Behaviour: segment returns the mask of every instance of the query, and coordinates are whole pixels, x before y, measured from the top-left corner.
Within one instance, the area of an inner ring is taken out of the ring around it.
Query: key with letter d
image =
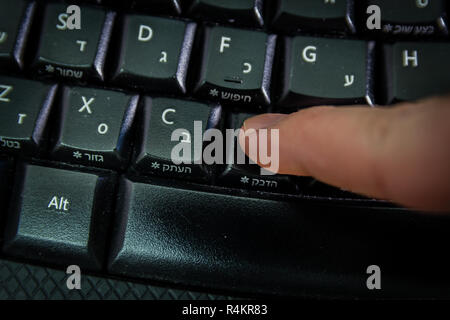
[[[56,92],[57,85],[50,85],[35,81],[4,76],[0,76],[0,152],[4,152],[29,156],[36,156],[45,150],[46,134],[50,112]]]

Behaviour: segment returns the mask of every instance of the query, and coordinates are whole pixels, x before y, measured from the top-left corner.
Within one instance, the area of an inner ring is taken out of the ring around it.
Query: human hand
[[[243,129],[279,129],[279,174],[311,176],[323,182],[357,193],[376,198],[386,199],[411,208],[430,211],[450,211],[450,97],[439,97],[416,102],[403,103],[390,107],[345,106],[333,107],[326,106],[307,108],[291,114],[263,114],[248,119],[244,122]],[[257,159],[251,159],[261,165]]]

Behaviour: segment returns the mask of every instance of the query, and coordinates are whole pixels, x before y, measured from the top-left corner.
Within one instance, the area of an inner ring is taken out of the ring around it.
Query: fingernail
[[[289,115],[283,114],[273,114],[267,113],[269,114],[258,115],[251,118],[245,120],[243,125],[243,129],[246,130],[250,129],[254,129],[256,130],[270,127],[277,123],[288,116]]]

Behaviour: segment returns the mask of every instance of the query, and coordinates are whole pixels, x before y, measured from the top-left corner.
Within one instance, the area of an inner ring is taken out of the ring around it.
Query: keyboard
[[[9,263],[60,270],[76,265],[84,275],[135,283],[156,284],[234,296],[265,297],[350,298],[450,298],[448,253],[450,218],[407,210],[384,200],[371,199],[324,184],[310,177],[282,175],[262,175],[257,164],[236,162],[175,164],[171,153],[181,138],[194,161],[208,147],[189,135],[200,126],[200,135],[208,129],[238,129],[249,116],[269,112],[289,113],[310,106],[362,104],[372,108],[450,92],[450,42],[448,36],[448,2],[443,0],[307,0],[218,0],[50,1],[0,0],[0,259]],[[382,288],[369,288],[368,278],[373,264],[381,269]],[[238,149],[235,137],[226,141],[223,151]],[[171,139],[174,129],[183,128],[178,140]]]

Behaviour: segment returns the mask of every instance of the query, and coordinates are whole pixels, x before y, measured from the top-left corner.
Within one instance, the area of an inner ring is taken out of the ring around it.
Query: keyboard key
[[[4,229],[3,228],[3,221],[5,217],[8,207],[9,203],[9,199],[11,191],[11,183],[13,164],[12,160],[4,157],[0,157],[0,179],[1,183],[0,184],[0,230]],[[0,234],[0,241],[1,243],[2,234]]]
[[[207,169],[203,162],[203,132],[208,129],[218,127],[221,111],[219,106],[204,104],[190,101],[186,101],[164,98],[152,98],[146,97],[143,102],[140,127],[139,132],[140,140],[137,145],[135,160],[135,167],[139,172],[172,177],[179,177],[197,180],[203,180],[207,178]],[[180,129],[180,136],[172,141],[172,134],[175,129]],[[199,122],[198,133],[195,128],[195,121]],[[182,151],[175,151],[172,158],[172,151],[182,147]],[[195,135],[201,133],[201,137]]]
[[[74,264],[87,269],[100,269],[102,265],[109,218],[111,214],[110,210],[113,187],[113,180],[104,175],[98,175],[76,172],[31,165],[25,165],[21,174],[23,180],[16,183],[14,189],[14,204],[9,213],[6,225],[4,251],[12,256],[25,258],[45,263],[67,266]]]
[[[296,190],[295,185],[287,175],[274,175],[270,174],[266,171],[262,174],[261,168],[246,156],[245,157],[245,163],[240,163],[239,160],[238,152],[242,152],[236,136],[233,140],[227,140],[226,151],[226,164],[219,178],[219,182],[223,185],[232,187],[243,188],[247,188],[253,190],[261,190],[271,192],[289,192],[294,193]],[[232,113],[229,118],[228,124],[225,128],[237,129],[242,127],[244,121],[255,114],[241,113],[238,114]]]
[[[23,58],[26,39],[30,29],[31,21],[35,6],[34,4],[29,4],[27,1],[21,0],[14,1],[14,5],[11,5],[11,1],[5,0],[0,0],[0,66],[1,70],[22,68],[24,63]]]
[[[145,10],[153,14],[157,13],[171,15],[180,15],[182,10],[182,4],[183,0],[135,0],[135,5],[134,5],[137,10]]]
[[[295,108],[325,104],[373,104],[372,66],[373,58],[373,43],[357,40],[334,39],[299,36],[285,40],[284,75],[280,76],[282,80],[279,106],[286,108]]]
[[[195,31],[195,24],[177,20],[145,16],[129,15],[125,17],[119,58],[112,80],[119,84],[149,91],[176,93],[186,93],[186,73]]]
[[[450,283],[448,259],[440,258],[447,247],[449,219],[394,209],[377,209],[372,206],[363,207],[333,206],[310,201],[284,201],[225,195],[154,185],[146,185],[125,180],[119,189],[118,203],[113,232],[113,239],[108,261],[108,270],[114,274],[174,283],[249,292],[274,293],[286,295],[300,295],[318,293],[322,296],[327,293],[335,297],[337,293],[362,297],[373,297],[374,291],[381,292],[385,296],[404,296],[413,284],[421,296],[417,276],[439,292],[444,292]],[[367,290],[367,267],[374,263],[374,252],[377,265],[383,266],[383,279],[398,279],[384,282],[381,290]],[[426,233],[428,237],[417,237]]]
[[[3,76],[0,76],[0,152],[3,152],[26,155],[36,155],[41,152],[44,148],[46,128],[51,108],[56,92],[56,85],[45,84],[40,82]]]
[[[275,46],[275,36],[256,31],[252,31],[221,27],[207,27],[205,31],[204,46],[199,78],[195,90],[196,94],[200,97],[220,102],[224,104],[237,104],[241,106],[258,105],[266,105],[270,103],[270,95],[269,91],[273,57]]]
[[[188,12],[189,15],[195,18],[204,19],[209,19],[224,23],[236,23],[240,25],[259,27],[263,26],[263,3],[259,0],[229,0],[225,1],[207,0],[193,0]]]
[[[392,45],[385,45],[384,49],[385,55],[385,63],[386,73],[385,84],[386,104],[393,103],[397,101],[403,101],[414,100],[434,95],[438,95],[450,93],[450,64],[448,59],[450,55],[450,44],[446,43],[427,43],[399,42]]]
[[[353,12],[353,1],[343,0],[326,0],[322,1],[310,0],[276,0],[275,14],[273,21],[273,26],[276,30],[280,30],[291,33],[303,31],[315,31],[333,33],[342,33],[347,32],[354,33],[355,31]]]
[[[105,12],[101,9],[93,8],[81,5],[79,26],[66,12],[68,6],[61,3],[48,4],[45,10],[39,45],[38,52],[33,63],[33,68],[41,75],[47,77],[55,77],[81,81],[93,79],[103,80],[104,76],[104,65],[106,53],[113,22],[114,14]]]
[[[58,160],[91,166],[95,166],[107,168],[124,168],[127,164],[131,150],[130,143],[132,133],[131,129],[139,97],[129,95],[119,92],[89,88],[73,87],[65,87],[63,92],[57,130],[55,137],[56,141],[52,151],[52,157]]]
[[[367,6],[376,5],[380,8],[381,18],[380,29],[370,29],[365,26],[365,30],[370,33],[376,33],[388,36],[414,36],[418,37],[423,36],[440,35],[444,35],[448,34],[446,11],[446,0],[399,0],[395,1],[385,0],[367,0]],[[368,18],[371,15],[364,12],[363,15]],[[365,12],[368,7],[363,7]]]

